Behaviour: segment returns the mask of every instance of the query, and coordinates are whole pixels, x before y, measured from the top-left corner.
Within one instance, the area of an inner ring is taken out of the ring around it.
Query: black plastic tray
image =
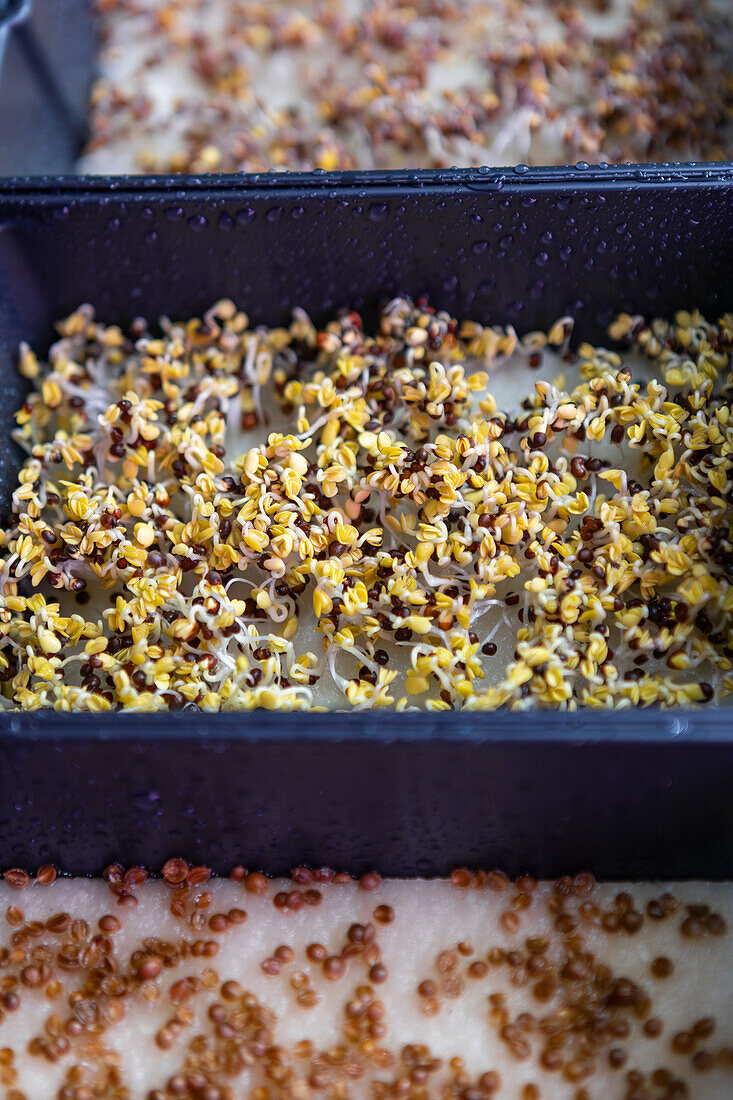
[[[111,858],[156,865],[177,852],[224,870],[238,862],[275,872],[304,861],[401,875],[443,873],[461,863],[548,875],[586,868],[605,878],[733,878],[733,711],[699,709],[674,713],[640,709],[617,713],[298,715],[271,714],[83,717],[39,712],[0,715],[0,865],[56,862],[72,872],[96,872]],[[230,295],[258,321],[283,323],[296,303],[320,320],[344,304],[371,312],[387,294],[422,294],[459,315],[515,324],[520,330],[546,326],[566,311],[578,317],[578,337],[600,340],[611,315],[620,308],[656,315],[694,304],[714,315],[733,305],[733,168],[679,165],[660,168],[285,176],[191,179],[26,179],[0,184],[0,441],[0,505],[6,499],[17,459],[6,441],[23,386],[13,368],[21,337],[43,349],[52,336],[51,322],[87,300],[107,319],[124,322],[139,314],[186,316]]]

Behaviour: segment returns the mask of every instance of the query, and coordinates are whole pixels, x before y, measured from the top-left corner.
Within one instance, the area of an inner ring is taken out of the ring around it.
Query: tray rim
[[[261,173],[238,173],[195,175],[78,175],[0,176],[0,199],[20,197],[42,201],[45,197],[94,198],[151,198],[157,191],[183,200],[199,196],[262,193],[280,193],[284,191],[313,192],[314,197],[325,192],[388,189],[397,191],[414,190],[420,192],[462,187],[470,193],[562,190],[583,191],[654,188],[672,188],[686,186],[733,187],[733,161],[702,162],[639,163],[553,166],[480,167],[476,168],[376,170],[337,172],[318,170],[307,172],[270,171]]]
[[[16,741],[81,741],[166,742],[251,743],[413,743],[434,744],[450,742],[458,746],[516,745],[598,746],[610,744],[664,747],[698,745],[729,746],[733,753],[733,708],[718,705],[715,710],[671,708],[626,708],[622,710],[530,711],[446,712],[382,710],[378,712],[331,711],[325,712],[280,712],[263,710],[220,712],[108,712],[104,714],[68,713],[41,709],[33,712],[7,711],[0,713],[0,744]]]

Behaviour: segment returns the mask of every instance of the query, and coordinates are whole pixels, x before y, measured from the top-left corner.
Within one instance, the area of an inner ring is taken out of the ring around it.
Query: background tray
[[[88,0],[0,0],[0,175],[68,172],[72,170],[85,134],[88,96],[92,80],[95,48],[94,26]]]

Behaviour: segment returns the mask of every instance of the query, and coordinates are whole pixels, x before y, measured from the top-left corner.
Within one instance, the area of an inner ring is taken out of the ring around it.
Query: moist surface
[[[110,868],[104,881],[56,880],[50,867],[22,889],[24,871],[6,872],[0,899],[0,1085],[7,1100],[197,1100],[347,1098],[434,1100],[724,1100],[733,1091],[733,1033],[731,1021],[733,886],[702,884],[597,885],[585,874],[553,884],[457,871],[450,881],[385,881],[368,874],[358,884],[343,876],[297,869],[292,880],[269,880],[237,870],[232,881],[210,879],[207,869],[172,860],[164,867],[165,882],[146,882],[142,869]]]

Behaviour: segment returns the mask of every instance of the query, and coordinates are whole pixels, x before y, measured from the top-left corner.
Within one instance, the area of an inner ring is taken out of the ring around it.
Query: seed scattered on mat
[[[139,867],[108,866],[101,882],[9,868],[0,887],[0,1084],[9,1100],[240,1100],[308,1100],[312,1098],[398,1100],[721,1100],[733,1091],[733,1023],[730,1012],[732,886],[695,883],[640,885],[597,884],[588,873],[564,877],[552,883],[458,868],[448,880],[383,880],[376,874],[356,879],[328,868],[295,867],[289,879],[272,880],[238,866],[227,879],[173,857],[156,877]]]

